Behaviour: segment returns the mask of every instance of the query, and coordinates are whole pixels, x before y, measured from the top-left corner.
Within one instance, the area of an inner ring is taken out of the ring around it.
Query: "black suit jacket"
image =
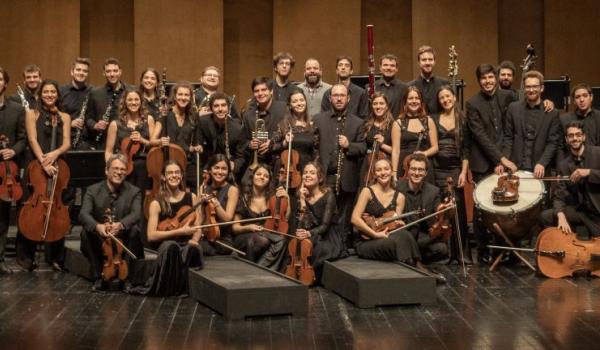
[[[25,110],[21,104],[5,98],[4,105],[0,109],[0,135],[4,135],[8,137],[9,141],[7,146],[15,151],[15,158],[20,157],[24,150],[27,144],[27,140],[25,126]]]
[[[214,154],[219,153],[225,154],[225,150],[217,147],[217,138],[221,137],[225,138],[224,130],[218,132],[218,127],[213,118],[213,114],[201,116],[198,120],[198,124],[196,131],[197,142],[202,145],[203,149],[202,158],[202,164],[207,164],[210,159]],[[230,153],[235,166],[235,173],[238,174],[243,167],[245,162],[245,154],[248,142],[246,134],[242,127],[241,122],[237,119],[228,118],[227,123],[227,127]]]
[[[369,114],[369,106],[368,97],[366,91],[362,88],[355,84],[351,83],[348,87],[350,99],[347,108],[347,113],[355,115],[363,119],[367,118]],[[330,99],[331,95],[331,88],[325,92],[321,101],[321,112],[332,111],[332,107]]]
[[[102,138],[99,143],[96,142],[97,132],[93,128],[96,123],[103,117],[107,110],[108,105],[112,102],[112,108],[109,115],[110,121],[114,120],[118,118],[118,107],[119,101],[127,87],[122,81],[121,84],[121,88],[115,92],[109,84],[93,88],[90,92],[90,97],[88,101],[88,105],[86,111],[86,125],[88,129],[89,141],[91,144],[95,144],[97,149],[102,149],[105,142],[108,127],[104,130]],[[114,100],[113,98],[113,94],[115,94]]]
[[[350,144],[348,149],[345,154],[342,166],[341,189],[346,192],[354,192],[358,191],[360,166],[363,157],[366,152],[366,145],[364,131],[364,121],[360,118],[351,114],[347,114],[344,128],[342,134],[347,137]],[[317,114],[313,119],[314,125],[319,137],[319,160],[324,170],[325,174],[331,173],[328,168],[337,149],[338,142],[336,138],[336,130],[338,123],[336,114],[332,111],[328,111]]]
[[[467,120],[469,128],[471,132],[472,150],[470,160],[470,167],[472,171],[480,173],[486,173],[490,171],[499,163],[502,156],[508,156],[501,153],[501,140],[497,140],[496,127],[504,131],[505,115],[510,103],[514,101],[514,95],[509,91],[497,89],[493,98],[498,102],[489,103],[490,97],[480,92],[468,100],[466,105],[467,111]],[[493,113],[492,106],[500,109],[501,119],[500,125],[495,126],[493,120]]]
[[[537,164],[541,164],[547,169],[556,155],[561,143],[559,112],[555,109],[549,112],[543,112],[543,105],[542,107],[543,118],[537,122],[536,136],[533,144],[531,164],[533,168]],[[507,112],[502,151],[503,154],[510,154],[509,159],[516,164],[518,168],[523,168],[523,154],[525,149],[526,127],[526,115],[528,106],[526,101],[518,101],[510,104]]]
[[[591,201],[598,214],[600,214],[600,146],[585,146],[583,157],[584,159],[583,168],[591,169],[590,175],[583,180],[583,190],[589,193]],[[553,199],[554,211],[557,213],[563,210],[566,205],[575,205],[579,204],[579,198],[578,193],[581,188],[578,184],[571,183],[570,181],[558,181]],[[570,176],[576,168],[574,158],[571,152],[558,164],[558,174],[564,176]]]
[[[420,196],[410,190],[408,180],[400,180],[397,184],[397,190],[405,195],[406,200],[405,205],[404,212],[408,212],[416,210],[423,209],[424,215],[428,215],[434,213],[441,201],[440,193],[440,189],[436,186],[425,181],[421,190],[420,200],[416,199]],[[419,231],[423,232],[427,232],[431,224],[437,219],[431,218],[420,223],[408,229],[415,234]],[[408,223],[420,219],[419,215],[413,215],[404,221]]]

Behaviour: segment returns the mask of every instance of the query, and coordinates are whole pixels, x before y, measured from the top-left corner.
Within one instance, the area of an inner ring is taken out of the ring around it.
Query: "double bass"
[[[71,222],[69,217],[68,206],[62,202],[62,192],[67,187],[70,176],[70,170],[65,161],[61,157],[54,162],[57,172],[52,176],[48,176],[40,162],[34,159],[27,167],[28,183],[33,189],[33,193],[25,203],[19,214],[18,222],[19,228],[24,236],[30,240],[40,242],[50,242],[57,241],[63,238],[70,227]],[[57,149],[57,132],[59,113],[57,108],[53,107],[50,111],[52,129],[50,150]]]
[[[7,202],[17,201],[23,196],[23,190],[17,178],[19,171],[17,164],[12,160],[2,160],[2,164],[0,164],[0,200]],[[9,140],[6,135],[0,135],[0,141],[1,149],[8,149]]]

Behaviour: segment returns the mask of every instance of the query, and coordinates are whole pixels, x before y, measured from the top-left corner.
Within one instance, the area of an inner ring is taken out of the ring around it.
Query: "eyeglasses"
[[[219,78],[219,74],[207,73],[203,75],[206,77],[208,77]]]

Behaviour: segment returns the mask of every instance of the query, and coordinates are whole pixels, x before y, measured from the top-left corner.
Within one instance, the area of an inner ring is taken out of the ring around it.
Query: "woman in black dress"
[[[192,228],[192,226],[199,225],[201,221],[201,212],[196,208],[196,219],[192,222],[175,229],[159,230],[158,225],[164,220],[175,218],[182,207],[191,208],[198,200],[195,194],[186,191],[183,182],[184,171],[176,161],[171,160],[164,167],[161,178],[161,188],[156,199],[151,202],[149,211],[148,228],[148,240],[151,246],[158,250],[158,258],[152,275],[144,288],[137,289],[137,292],[157,296],[170,296],[188,293],[188,267],[203,267],[203,256],[200,244],[201,230]]]
[[[148,67],[142,73],[140,77],[140,81],[139,90],[142,94],[142,98],[143,104],[146,109],[153,117],[155,121],[159,120],[160,116],[160,100],[158,94],[158,85],[160,81],[159,74],[154,68]]]
[[[379,154],[383,154],[385,158],[389,158],[392,153],[392,142],[391,131],[394,120],[389,107],[389,102],[385,94],[381,92],[376,92],[371,103],[371,113],[365,124],[365,140],[367,144],[367,153],[363,160],[360,176],[361,187],[366,186],[365,180],[369,167],[373,165],[371,159],[376,160],[378,159],[373,157],[374,145],[376,140]]]
[[[335,217],[337,210],[335,194],[329,188],[324,185],[325,177],[321,165],[317,162],[310,162],[303,168],[302,183],[298,191],[299,202],[297,212],[295,235],[300,239],[310,239],[313,245],[313,251],[310,260],[315,271],[316,279],[320,281],[324,262],[339,259],[347,256],[344,244],[344,232],[340,232],[335,222]]]
[[[455,185],[456,199],[461,240],[466,263],[470,263],[469,253],[467,220],[463,188],[466,183],[469,164],[470,148],[471,147],[469,130],[466,125],[466,119],[464,113],[457,108],[456,101],[456,96],[451,86],[445,85],[438,90],[437,96],[440,113],[432,116],[438,131],[438,139],[439,150],[434,159],[435,178],[436,184],[443,193],[442,197],[446,197],[446,178],[451,177]],[[461,260],[458,248],[458,241],[454,233],[451,242],[451,259]]]
[[[233,224],[234,242],[234,247],[241,250],[246,253],[246,258],[261,265],[277,271],[281,270],[281,263],[286,249],[285,236],[270,232],[265,232],[263,228],[265,221],[259,221],[246,224],[239,223]],[[244,190],[235,215],[235,220],[264,217],[272,215],[271,211],[269,207],[269,202],[272,196],[288,202],[288,211],[280,214],[287,218],[290,212],[289,199],[283,187],[279,187],[276,191],[272,190],[270,185],[271,181],[271,173],[265,164],[259,164],[250,177],[248,177],[244,185]]]
[[[121,153],[123,142],[127,139],[134,144],[139,142],[140,146],[139,151],[132,155],[133,165],[133,172],[127,176],[127,180],[142,190],[148,189],[150,185],[146,167],[146,158],[147,152],[151,147],[159,144],[160,142],[157,137],[154,118],[149,113],[142,103],[142,94],[136,90],[128,90],[123,94],[119,104],[119,110],[118,119],[110,122],[107,133],[107,138],[105,152],[105,160],[107,160],[115,153]],[[124,154],[127,158],[129,154]]]

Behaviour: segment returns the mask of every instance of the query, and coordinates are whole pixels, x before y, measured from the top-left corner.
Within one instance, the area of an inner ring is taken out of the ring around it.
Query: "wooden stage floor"
[[[191,298],[158,298],[134,296],[121,293],[91,293],[91,283],[72,274],[53,272],[46,266],[32,273],[22,272],[0,277],[0,349],[326,349],[559,349],[598,349],[600,340],[600,280],[580,277],[574,279],[550,280],[535,275],[524,267],[502,267],[491,273],[482,267],[472,267],[466,280],[457,265],[437,267],[450,279],[447,285],[437,287],[437,304],[424,306],[399,306],[359,309],[337,295],[319,286],[309,291],[309,316],[305,318],[278,316],[229,321]],[[8,263],[14,267],[12,258]]]

